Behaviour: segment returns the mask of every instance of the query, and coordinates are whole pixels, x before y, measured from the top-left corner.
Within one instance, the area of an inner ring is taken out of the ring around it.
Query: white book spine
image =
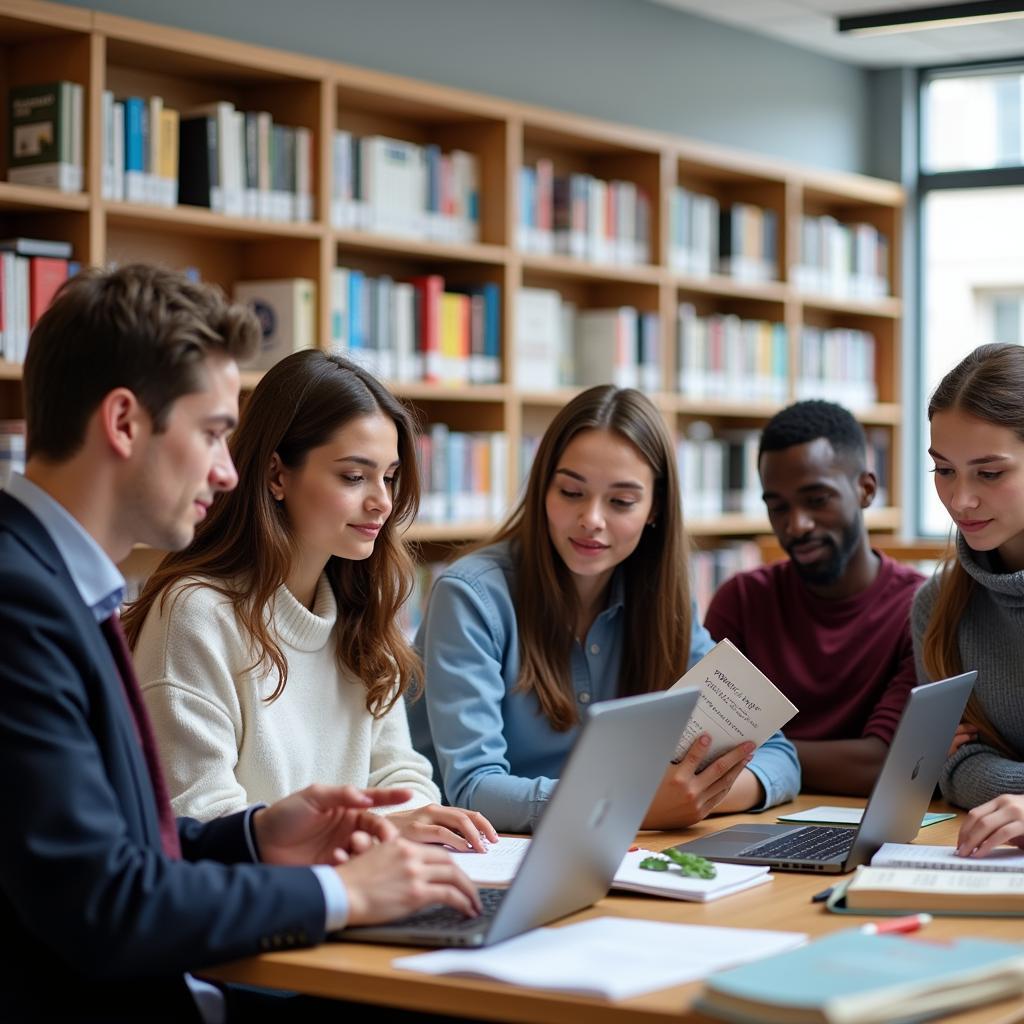
[[[309,222],[312,218],[312,182],[313,136],[310,129],[300,126],[295,129],[296,175],[295,219],[301,222]]]
[[[27,352],[30,330],[29,271],[29,258],[21,256],[15,256],[15,295],[16,299],[14,309],[15,317],[16,339],[14,351],[15,362],[23,363]]]
[[[400,382],[416,381],[416,362],[414,313],[415,291],[412,285],[405,282],[396,282],[392,290],[392,320],[394,339],[395,356],[394,379]]]
[[[349,273],[346,268],[336,267],[331,270],[331,352],[344,356],[349,350],[349,311],[348,304],[349,282]]]
[[[15,253],[1,252],[0,257],[0,273],[3,277],[1,282],[4,304],[4,313],[2,339],[2,349],[0,353],[7,362],[18,362],[16,356],[16,336],[14,311],[16,278],[15,269],[15,261],[16,257]]]

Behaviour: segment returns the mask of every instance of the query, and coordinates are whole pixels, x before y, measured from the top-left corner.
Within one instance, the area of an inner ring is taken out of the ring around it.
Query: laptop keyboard
[[[853,846],[856,830],[816,826],[802,829],[782,837],[743,850],[743,856],[754,856],[765,859],[780,859],[814,861],[844,860]]]
[[[482,920],[488,920],[494,916],[508,890],[496,888],[480,888],[479,893],[482,904],[481,914],[475,918],[467,917],[457,910],[446,905],[427,909],[411,916],[398,923],[403,926],[431,932],[435,931],[458,932],[479,929]]]

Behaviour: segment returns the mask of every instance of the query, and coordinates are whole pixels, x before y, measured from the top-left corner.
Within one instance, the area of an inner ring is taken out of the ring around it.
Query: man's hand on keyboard
[[[473,918],[480,913],[480,900],[475,886],[454,864],[448,854],[441,848],[398,839],[375,845],[336,868],[346,887],[349,901],[348,925],[376,924],[400,919],[428,906],[439,904],[451,907]]]

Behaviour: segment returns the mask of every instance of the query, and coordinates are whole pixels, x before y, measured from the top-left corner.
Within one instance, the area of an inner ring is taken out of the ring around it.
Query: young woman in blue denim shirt
[[[417,641],[425,662],[425,698],[409,707],[414,744],[435,762],[449,802],[482,812],[499,831],[532,831],[553,790],[587,704],[620,696],[664,689],[712,648],[712,641],[698,621],[690,592],[679,486],[673,443],[656,407],[638,390],[600,386],[584,391],[558,413],[540,443],[522,500],[492,542],[450,565],[436,582]],[[759,749],[742,743],[697,773],[710,737],[699,737],[680,763],[669,765],[642,827],[678,829],[711,813],[764,808],[791,798],[800,790],[799,764],[793,747],[779,732]]]

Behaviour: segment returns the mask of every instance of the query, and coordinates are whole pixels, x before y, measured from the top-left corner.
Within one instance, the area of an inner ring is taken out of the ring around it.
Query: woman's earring
[[[653,530],[654,529],[656,525],[656,521],[655,520],[651,520],[646,524],[648,528]]]

